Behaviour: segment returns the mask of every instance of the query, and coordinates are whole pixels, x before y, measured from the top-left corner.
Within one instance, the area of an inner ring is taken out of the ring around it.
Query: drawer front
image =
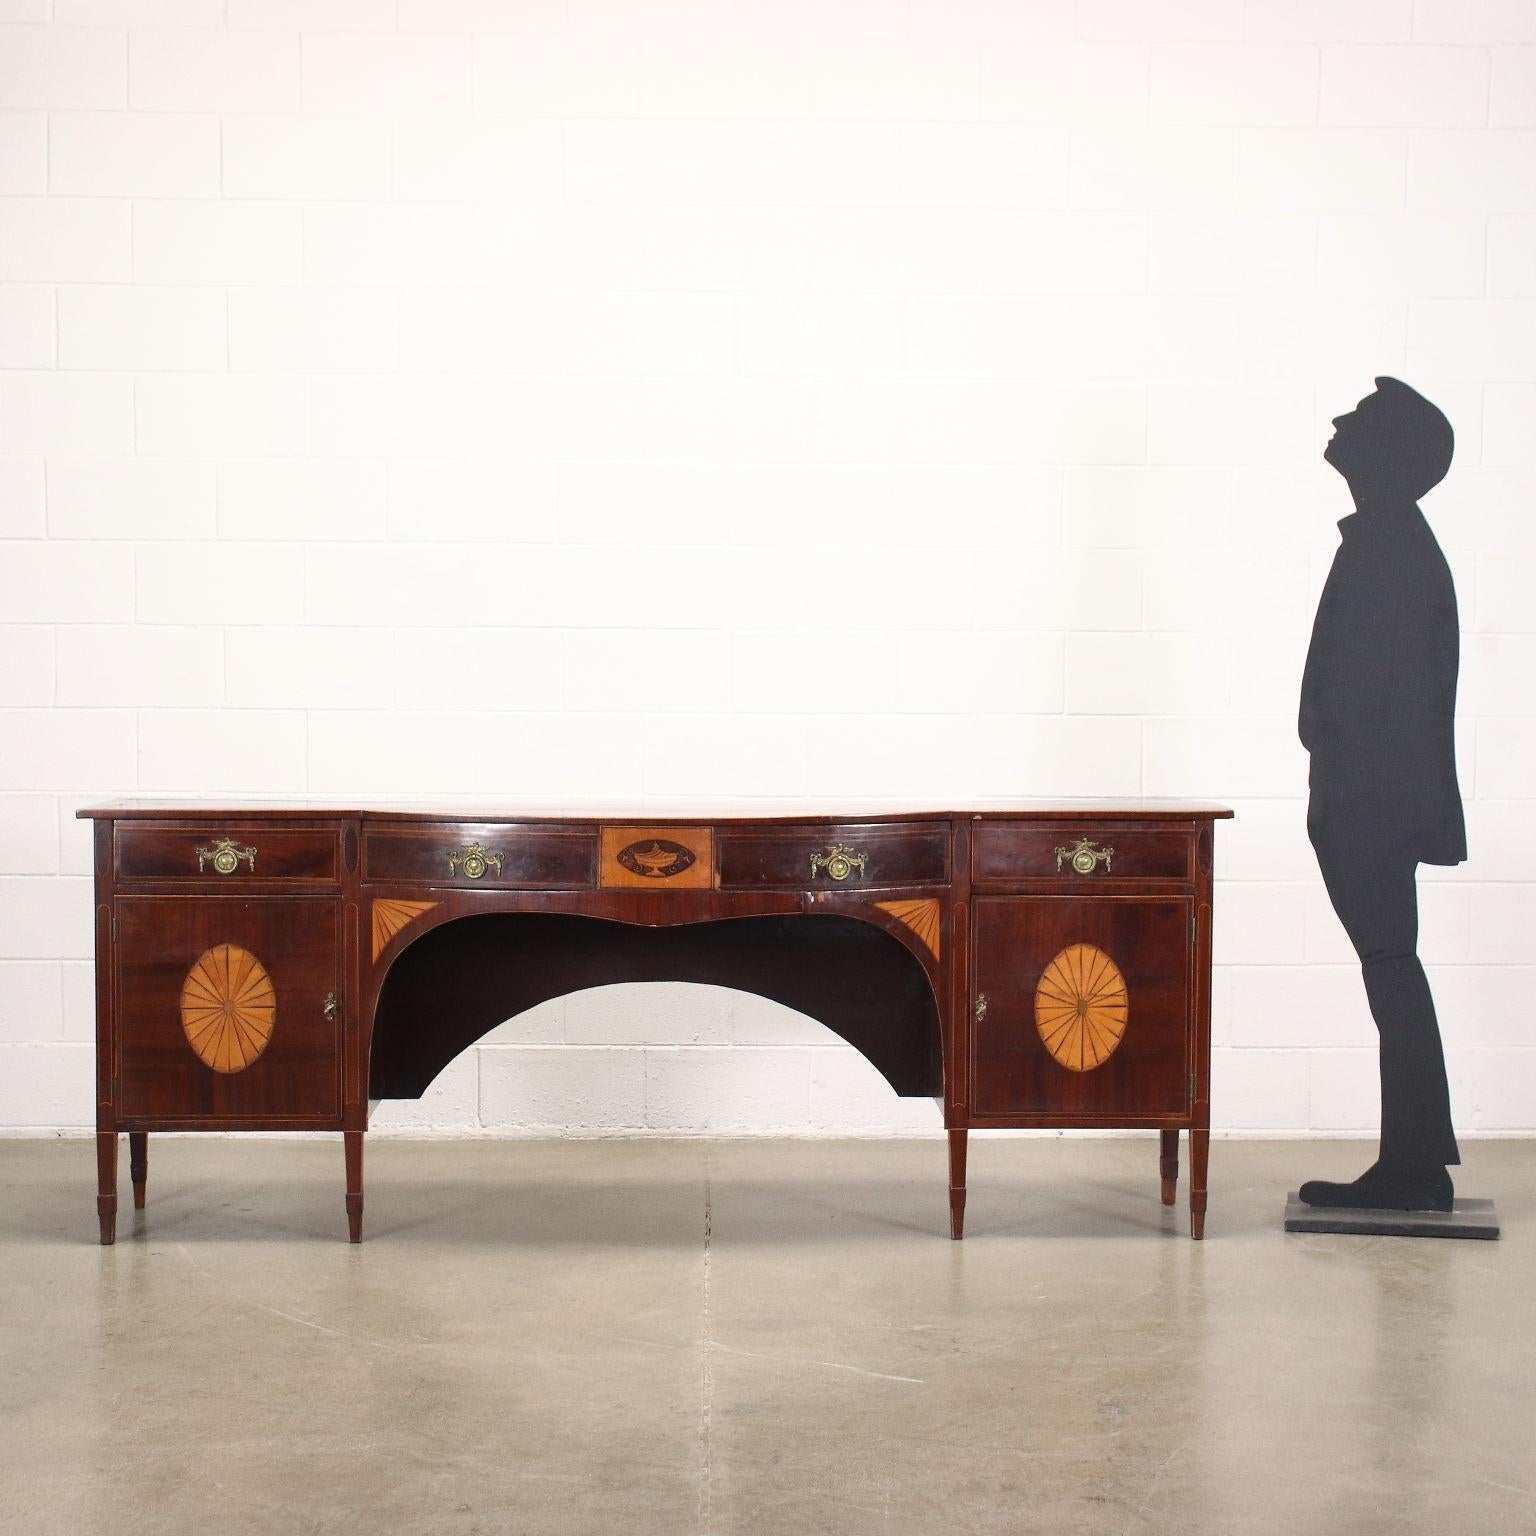
[[[947,884],[950,878],[948,825],[940,823],[911,826],[849,825],[825,827],[791,827],[745,831],[720,830],[718,859],[720,888],[849,889],[867,887]]]
[[[292,882],[334,885],[339,880],[339,828],[281,826],[270,824],[213,823],[197,825],[145,822],[118,823],[115,830],[116,877],[124,883],[141,880],[227,883],[233,887],[265,883]]]
[[[445,823],[421,826],[365,826],[363,834],[363,878],[368,881],[471,888],[584,888],[594,884],[596,839],[591,830],[515,824]]]
[[[1192,902],[1186,898],[978,897],[973,903],[973,1111],[978,1116],[1054,1116],[1105,1120],[1185,1114],[1190,1106]]]
[[[1096,826],[1079,822],[1039,823],[978,822],[973,829],[973,879],[978,882],[1062,881],[1101,881],[1109,878],[1189,880],[1195,829],[1149,829],[1121,826]]]
[[[118,1112],[124,1118],[194,1121],[297,1121],[335,1127],[341,1112],[341,1060],[339,903],[324,899],[148,896],[117,899],[114,983],[118,1021]]]
[[[714,880],[714,848],[712,828],[692,826],[648,826],[626,825],[601,828],[600,883],[605,888],[634,889],[709,889]]]

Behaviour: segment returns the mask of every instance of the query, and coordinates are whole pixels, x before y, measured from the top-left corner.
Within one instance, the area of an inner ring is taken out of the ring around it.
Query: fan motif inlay
[[[937,960],[940,955],[940,902],[935,898],[884,901],[874,903],[912,931]]]
[[[372,904],[372,957],[376,962],[392,938],[417,918],[437,906],[438,902],[378,898]]]
[[[238,945],[222,944],[209,949],[193,964],[182,986],[180,1001],[182,1025],[190,1047],[206,1065],[218,1073],[233,1074],[248,1068],[264,1051],[273,1033],[276,1013],[275,991],[268,972],[254,955]]]
[[[1128,994],[1123,975],[1112,959],[1101,948],[1081,942],[1064,948],[1048,963],[1036,987],[1035,1014],[1038,1032],[1048,1052],[1062,1066],[1074,1072],[1088,1072],[1102,1065],[1119,1046],[1128,1022]]]

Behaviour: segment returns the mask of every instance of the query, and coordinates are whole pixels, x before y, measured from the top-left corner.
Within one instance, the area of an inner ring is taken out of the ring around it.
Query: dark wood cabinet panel
[[[363,836],[363,877],[366,881],[494,888],[588,888],[595,882],[597,844],[595,830],[498,823],[442,823],[433,826],[365,826]]]
[[[138,1120],[235,1124],[261,1121],[339,1127],[342,1026],[339,903],[322,899],[154,896],[117,898],[114,915],[114,985],[118,1026],[116,1077],[118,1115],[125,1124]]]
[[[213,823],[182,825],[139,822],[117,826],[115,837],[116,873],[119,881],[191,882],[236,888],[265,883],[296,883],[337,884],[341,828],[292,828],[260,823]]]
[[[900,827],[851,824],[826,827],[791,827],[744,831],[720,830],[717,839],[720,888],[843,888],[946,884],[949,879],[949,826],[941,824]]]
[[[971,1094],[976,1117],[1046,1116],[1086,1123],[1186,1116],[1193,1094],[1191,988],[1193,903],[1183,898],[1021,896],[976,898],[973,906],[974,1036]]]
[[[1114,879],[1189,879],[1196,829],[1155,830],[1108,826],[1076,821],[1054,825],[1002,822],[980,822],[973,827],[973,879],[980,883],[1007,883],[1061,881],[1082,885]]]

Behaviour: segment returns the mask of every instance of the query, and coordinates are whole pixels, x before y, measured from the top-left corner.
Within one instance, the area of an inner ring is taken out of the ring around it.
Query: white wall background
[[[1306,760],[1294,738],[1294,706],[1313,607],[1349,501],[1319,457],[1329,420],[1390,371],[1442,403],[1458,430],[1458,463],[1426,508],[1454,565],[1465,628],[1460,747],[1472,859],[1422,880],[1424,931],[1464,1131],[1536,1128],[1532,1016],[1536,775],[1536,7],[1527,0],[50,0],[0,0],[0,1127],[85,1127],[92,1117],[89,855],[76,804],[118,794],[523,797],[1162,795],[1218,796],[1240,813],[1218,836],[1215,1118],[1229,1130],[1339,1132],[1376,1126],[1374,1030],[1302,830]],[[904,1104],[818,1025],[735,993],[664,986],[585,993],[510,1023],[388,1122],[467,1128],[932,1129],[931,1103]]]

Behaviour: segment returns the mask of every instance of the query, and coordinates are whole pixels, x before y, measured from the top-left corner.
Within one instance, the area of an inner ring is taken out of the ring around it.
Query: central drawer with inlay
[[[721,829],[718,850],[719,885],[722,889],[875,887],[890,885],[944,885],[950,880],[949,829],[946,824],[891,825],[878,823],[819,826],[762,827],[739,831]]]
[[[696,826],[649,826],[624,825],[601,828],[600,885],[606,888],[711,888],[714,880],[714,849],[712,828]]]
[[[363,877],[367,882],[418,883],[445,886],[512,888],[590,888],[595,882],[596,836],[590,828],[531,824],[455,822],[419,825],[365,825],[363,836]]]

